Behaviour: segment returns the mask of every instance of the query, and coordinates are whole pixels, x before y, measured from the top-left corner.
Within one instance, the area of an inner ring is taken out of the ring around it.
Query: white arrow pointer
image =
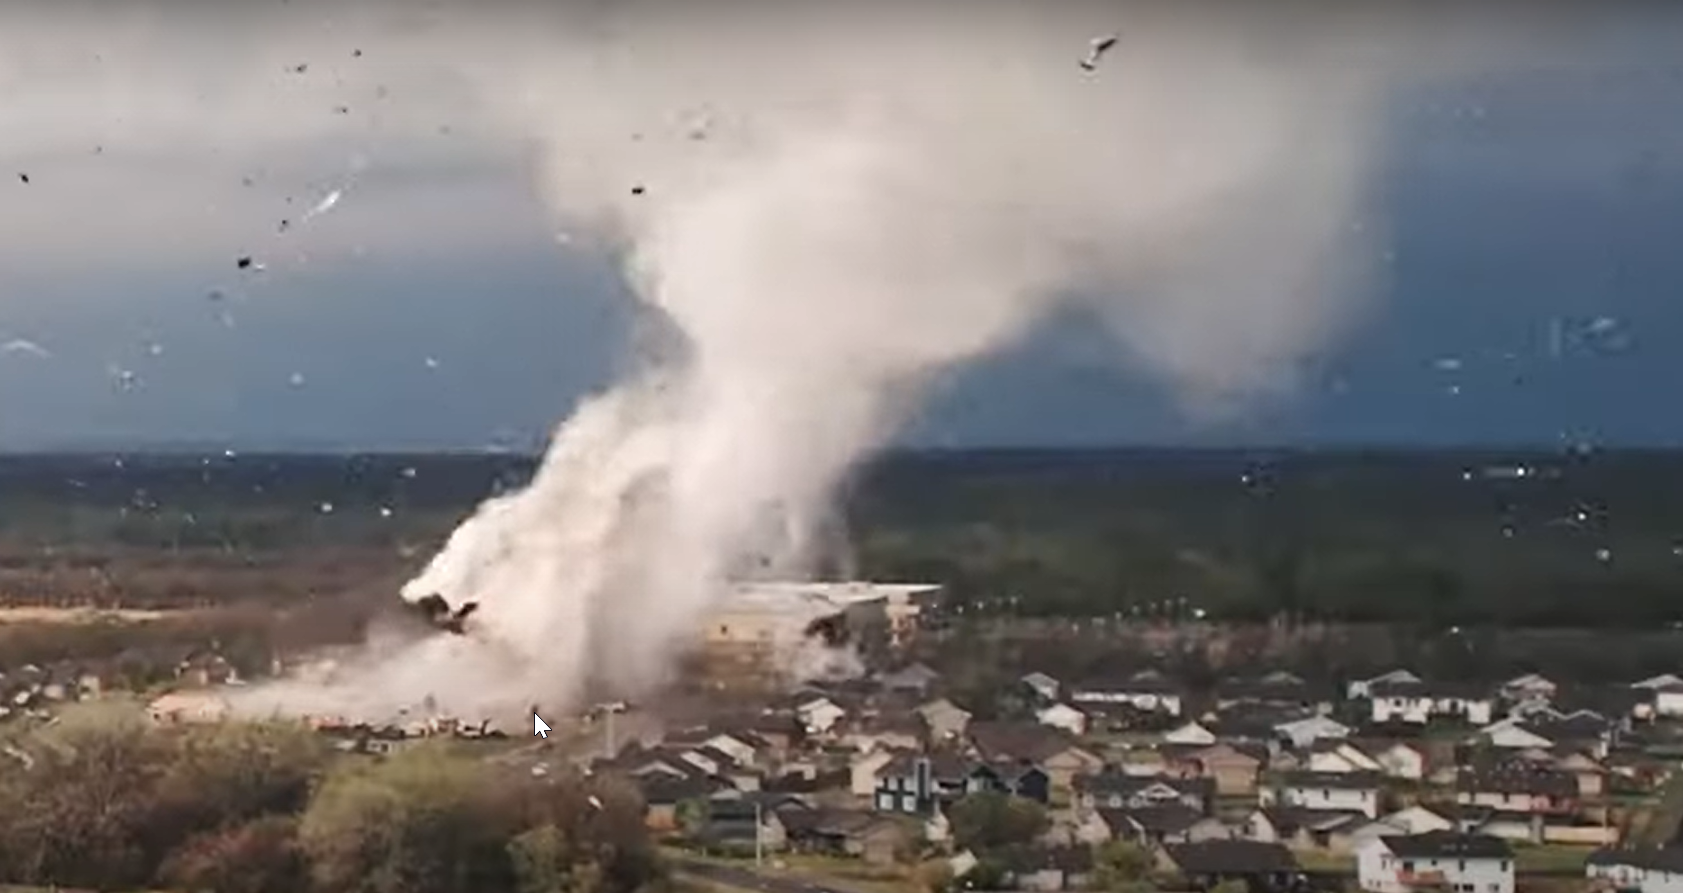
[[[534,735],[547,739],[547,734],[552,728],[540,718],[535,712],[534,715]]]

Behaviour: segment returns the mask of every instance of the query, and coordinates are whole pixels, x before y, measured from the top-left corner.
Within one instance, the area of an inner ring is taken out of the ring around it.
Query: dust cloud
[[[540,469],[527,489],[485,502],[402,594],[480,604],[469,634],[373,648],[339,682],[266,690],[292,704],[349,698],[366,707],[434,699],[459,712],[577,701],[587,683],[631,693],[656,683],[735,579],[803,573],[841,480],[893,438],[936,375],[1010,345],[1053,311],[1087,310],[1114,333],[1119,360],[1164,379],[1194,412],[1223,414],[1290,387],[1295,366],[1361,317],[1377,227],[1358,227],[1382,155],[1386,106],[1414,80],[1520,41],[1510,26],[1495,39],[1477,16],[1382,12],[1377,4],[957,4],[931,1],[896,4],[595,4],[522,19],[512,11],[463,22],[450,58],[512,138],[530,147],[534,177],[574,245],[616,258],[643,308],[675,336],[614,387],[583,402],[557,430]],[[1113,32],[1120,38],[1093,73],[1078,66],[1091,38]]]

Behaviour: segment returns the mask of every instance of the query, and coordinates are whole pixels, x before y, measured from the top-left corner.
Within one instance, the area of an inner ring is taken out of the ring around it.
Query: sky
[[[635,307],[616,261],[549,213],[531,143],[491,115],[452,54],[483,51],[495,31],[454,32],[421,1],[370,6],[294,4],[265,13],[214,13],[184,5],[0,7],[0,450],[217,446],[241,449],[452,449],[534,445],[583,396],[607,386],[625,367]],[[1383,107],[1380,161],[1360,220],[1382,273],[1355,326],[1304,359],[1296,387],[1216,420],[1184,412],[1175,392],[1131,362],[1106,331],[1075,311],[1049,320],[1021,344],[944,375],[901,442],[932,446],[1291,443],[1680,444],[1683,431],[1671,391],[1683,377],[1683,32],[1677,14],[1642,9],[1566,56],[1540,51],[1500,72],[1398,92]],[[1084,51],[1088,33],[1071,33],[1071,65]]]

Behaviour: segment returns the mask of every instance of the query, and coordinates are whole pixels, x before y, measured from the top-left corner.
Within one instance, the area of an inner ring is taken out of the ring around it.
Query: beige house
[[[171,692],[156,699],[148,705],[148,714],[153,722],[162,725],[186,723],[218,722],[227,718],[231,709],[226,701],[212,694],[203,692]]]
[[[1258,776],[1262,763],[1260,759],[1245,753],[1228,744],[1218,744],[1188,754],[1180,761],[1191,768],[1196,776],[1211,778],[1214,782],[1217,794],[1223,796],[1250,796],[1256,793]]]

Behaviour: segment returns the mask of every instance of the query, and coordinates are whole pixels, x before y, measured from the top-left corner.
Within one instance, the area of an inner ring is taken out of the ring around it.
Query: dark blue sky
[[[32,182],[0,184],[0,339],[29,338],[53,355],[0,352],[0,449],[208,443],[245,448],[433,448],[533,442],[582,395],[612,379],[626,331],[628,300],[610,264],[563,246],[523,177],[520,153],[472,143],[440,112],[424,146],[388,144],[360,130],[326,150],[267,142],[246,155],[221,142],[196,155],[162,152],[144,132],[92,128],[10,156]],[[1683,379],[1683,66],[1653,48],[1571,71],[1531,70],[1398,99],[1387,116],[1385,165],[1371,201],[1390,256],[1381,292],[1357,330],[1305,366],[1301,388],[1223,425],[1194,424],[1178,413],[1172,394],[1115,359],[1117,351],[1079,318],[1050,323],[1020,348],[949,377],[906,438],[937,445],[1290,442],[1555,444],[1564,438],[1610,444],[1683,443],[1673,388]],[[295,242],[299,260],[262,284],[214,301],[208,292],[239,281],[232,261],[345,180],[351,170],[357,185]],[[135,232],[166,235],[167,250],[103,251]],[[114,204],[106,176],[152,184]],[[74,262],[34,267],[29,259],[55,250]],[[377,205],[387,223],[366,226],[356,216]],[[140,386],[124,391],[113,378],[130,369]],[[1566,338],[1561,351],[1550,350],[1551,326]]]

